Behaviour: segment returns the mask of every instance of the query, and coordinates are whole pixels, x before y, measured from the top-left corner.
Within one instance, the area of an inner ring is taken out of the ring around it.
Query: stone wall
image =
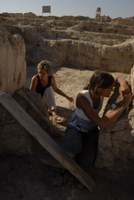
[[[130,73],[132,66],[134,62],[134,40],[133,36],[134,34],[133,25],[123,25],[117,20],[113,20],[110,22],[97,22],[92,19],[69,17],[56,17],[38,17],[31,13],[27,13],[21,18],[17,17],[17,15],[3,16],[0,18],[1,24],[10,26],[10,31],[12,33],[11,26],[15,31],[16,26],[16,32],[14,31],[15,36],[21,32],[25,42],[26,48],[26,60],[28,65],[36,66],[38,62],[43,59],[50,59],[54,66],[60,66],[65,64],[84,67],[104,69],[111,71],[119,72]],[[15,57],[15,54],[10,57]]]
[[[134,136],[131,134],[134,128],[134,107],[130,112],[126,112],[115,124],[107,129],[100,132],[99,139],[99,146],[98,155],[96,163],[96,167],[105,167],[114,170],[120,170],[133,169],[134,165]]]
[[[101,69],[110,71],[115,72],[130,73],[132,66],[134,62],[134,40],[132,39],[117,45],[110,46],[92,42],[88,41],[82,41],[70,39],[66,39],[63,37],[72,37],[64,33],[59,32],[57,36],[59,38],[61,35],[61,39],[58,39],[51,38],[51,34],[49,35],[51,39],[47,39],[44,37],[48,37],[48,32],[39,32],[35,29],[27,27],[23,29],[27,52],[26,57],[28,64],[36,66],[40,60],[45,59],[51,60],[54,66],[68,65],[73,66],[78,66],[82,67],[84,66],[95,69]],[[53,37],[57,37],[54,34]]]
[[[0,90],[2,90],[6,92],[11,94],[16,90],[21,87],[22,87],[26,79],[26,70],[25,51],[25,46],[24,39],[18,34],[12,34],[10,33],[5,29],[1,27],[0,38]]]

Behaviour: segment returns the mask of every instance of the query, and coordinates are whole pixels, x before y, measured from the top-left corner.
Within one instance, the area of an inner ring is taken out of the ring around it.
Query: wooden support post
[[[95,184],[91,177],[72,159],[68,156],[56,142],[48,135],[46,131],[45,131],[32,119],[16,101],[11,96],[1,92],[0,95],[0,102],[3,107],[23,126],[28,132],[30,134],[37,140],[39,144],[43,146],[43,148],[49,152],[58,162],[72,174],[87,188],[91,191],[95,186]]]

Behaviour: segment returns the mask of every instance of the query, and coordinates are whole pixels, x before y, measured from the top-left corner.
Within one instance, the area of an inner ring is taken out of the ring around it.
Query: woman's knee
[[[54,91],[53,91],[52,87],[48,87],[48,89],[47,87],[44,93],[44,97],[46,101],[47,105],[50,110],[52,109],[52,106],[55,110],[56,108],[56,104],[54,95]]]

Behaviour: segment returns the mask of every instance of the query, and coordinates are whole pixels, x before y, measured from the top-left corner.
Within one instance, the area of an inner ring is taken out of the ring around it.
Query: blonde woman
[[[35,91],[41,95],[45,100],[47,108],[50,113],[51,111],[56,113],[56,105],[55,101],[54,92],[55,92],[60,95],[66,98],[67,100],[72,101],[73,101],[73,98],[64,93],[57,85],[55,77],[51,73],[51,67],[52,69],[51,63],[47,60],[42,60],[37,66],[37,71],[38,73],[33,76],[31,80],[30,89],[31,91]]]

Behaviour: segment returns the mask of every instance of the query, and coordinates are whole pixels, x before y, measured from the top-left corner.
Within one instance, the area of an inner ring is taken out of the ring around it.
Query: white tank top
[[[68,124],[68,127],[72,126],[78,130],[84,132],[88,132],[97,125],[86,116],[82,109],[80,109],[76,107],[75,112],[74,112],[70,121]],[[99,113],[100,110],[102,106],[103,99],[102,95],[100,98],[100,102],[98,108],[94,109],[93,107],[93,103],[88,90],[84,90],[83,89],[82,94],[86,97],[95,113]]]
[[[88,100],[89,101],[91,106],[95,113],[99,113],[100,110],[102,106],[103,101],[103,97],[101,95],[100,100],[99,106],[95,109],[94,109],[92,100],[90,96],[90,94],[88,90],[84,90],[80,93],[84,94],[82,95],[85,96]],[[76,107],[76,110],[75,111],[77,116],[81,118],[82,119],[87,120],[91,121],[90,120],[85,114],[82,109],[80,109]]]

